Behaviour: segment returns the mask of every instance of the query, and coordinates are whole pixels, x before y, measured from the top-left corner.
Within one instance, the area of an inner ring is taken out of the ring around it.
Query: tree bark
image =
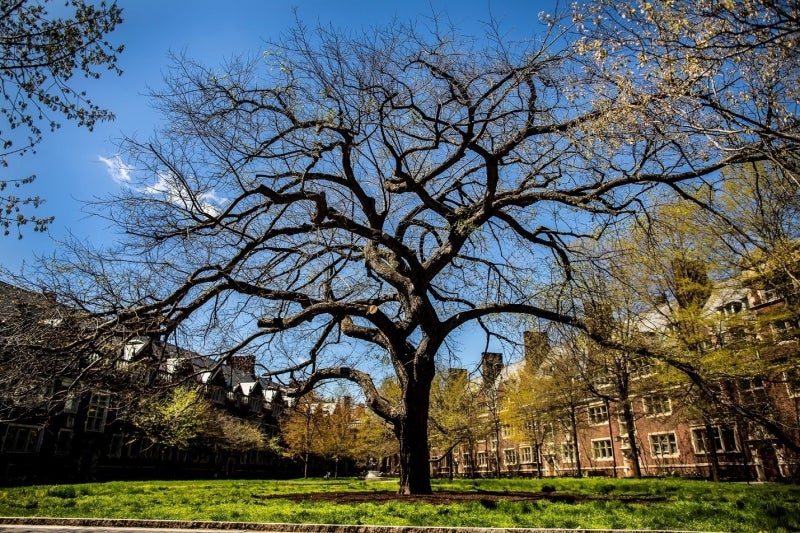
[[[430,478],[430,459],[428,441],[428,422],[430,390],[434,372],[432,367],[430,370],[418,368],[409,382],[403,396],[404,414],[398,417],[394,428],[400,447],[399,455],[400,469],[400,484],[399,493],[404,495],[432,493]]]
[[[572,441],[574,444],[574,455],[576,467],[576,477],[582,478],[582,471],[581,460],[578,442],[578,432],[576,415],[574,406],[570,408],[570,419],[571,425]]]
[[[715,435],[715,429],[712,425],[709,420],[704,420],[704,429],[707,443],[708,443],[706,452],[709,454],[710,464],[710,477],[712,481],[717,482],[719,481],[719,461],[717,453]]]
[[[635,436],[635,422],[630,402],[627,398],[623,403],[623,415],[628,431],[628,436],[631,456],[631,460],[634,472],[634,477],[638,479],[642,477],[640,461],[640,457],[638,445]]]

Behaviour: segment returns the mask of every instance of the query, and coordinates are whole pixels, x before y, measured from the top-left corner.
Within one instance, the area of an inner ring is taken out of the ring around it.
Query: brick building
[[[717,355],[723,368],[712,383],[721,401],[704,403],[691,382],[669,379],[669,369],[655,360],[631,356],[623,357],[628,393],[624,401],[612,393],[616,377],[583,368],[575,377],[590,384],[581,388],[581,397],[569,407],[530,417],[508,416],[515,398],[508,391],[509,384],[527,367],[537,375],[540,384],[561,378],[552,374],[553,361],[564,355],[565,346],[549,346],[545,335],[526,333],[526,359],[503,366],[501,354],[489,353],[483,355],[482,378],[472,384],[476,396],[483,405],[483,413],[476,423],[485,433],[473,443],[463,444],[445,457],[438,457],[434,447],[432,467],[435,474],[555,476],[575,475],[629,477],[636,475],[632,438],[641,476],[675,475],[706,478],[760,480],[798,479],[798,454],[790,448],[800,446],[800,351],[797,316],[789,307],[786,296],[760,288],[745,275],[741,280],[715,285],[703,307],[703,353]],[[664,301],[649,312],[635,318],[640,337],[668,344],[670,335],[680,334],[674,320],[676,303]],[[630,405],[632,431],[621,406]],[[772,433],[771,428],[780,428],[781,438]]]
[[[277,420],[285,404],[277,386],[256,373],[254,356],[238,356],[226,361],[216,361],[173,345],[135,337],[126,340],[120,347],[100,356],[91,351],[72,353],[55,349],[61,339],[68,339],[73,328],[80,326],[73,312],[57,304],[51,297],[0,283],[0,360],[3,366],[0,395],[0,484],[164,477],[262,476],[277,477],[294,474],[297,467],[267,449],[236,452],[208,443],[199,443],[183,450],[147,440],[131,422],[132,406],[153,386],[176,384],[199,388],[215,409],[242,420],[248,420],[268,435],[277,433]]]

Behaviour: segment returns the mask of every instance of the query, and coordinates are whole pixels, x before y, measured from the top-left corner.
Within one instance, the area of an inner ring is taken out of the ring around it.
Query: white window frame
[[[651,433],[648,437],[651,455],[655,458],[670,458],[679,456],[680,451],[678,446],[677,437],[675,432],[660,432],[658,433]],[[665,445],[669,450],[666,454],[664,450]]]
[[[478,451],[476,455],[476,460],[478,468],[479,467],[484,467],[488,465],[488,455],[486,451]]]
[[[110,393],[104,392],[92,393],[86,416],[85,429],[88,432],[95,432],[102,433],[104,430],[110,405]]]
[[[576,448],[574,442],[563,442],[561,447],[562,455],[562,460],[564,463],[568,463],[572,464],[576,463]]]
[[[647,417],[669,416],[673,413],[671,400],[667,395],[659,394],[652,394],[654,395],[644,396],[642,399],[644,410]]]
[[[516,465],[518,460],[517,455],[517,450],[513,448],[508,448],[503,450],[504,454],[503,458],[506,465]]]
[[[9,424],[6,429],[3,441],[3,451],[6,453],[34,453],[38,452],[41,442],[43,434],[41,426],[21,424]]]
[[[715,425],[711,427],[716,432],[714,443],[717,453],[735,453],[740,451],[737,433],[735,427],[723,427]],[[695,426],[690,428],[690,432],[693,450],[696,455],[706,455],[711,453],[707,440],[706,428],[703,426]],[[734,441],[731,443],[725,439],[724,430],[730,431],[730,436]],[[732,448],[727,445],[732,443]]]
[[[608,407],[603,403],[589,405],[587,408],[588,417],[590,425],[596,426],[608,423],[609,418]]]
[[[629,365],[629,373],[632,379],[642,379],[651,376],[655,374],[655,364],[650,360],[643,357],[639,357],[632,360]]]
[[[609,438],[591,439],[592,453],[593,458],[598,461],[608,461],[613,459],[613,441]]]
[[[530,446],[521,446],[519,456],[520,454],[520,462],[523,464],[529,464],[533,463],[533,448]]]

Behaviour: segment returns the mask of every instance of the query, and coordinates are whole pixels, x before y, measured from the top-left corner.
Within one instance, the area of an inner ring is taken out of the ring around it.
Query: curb
[[[239,522],[118,519],[23,517],[0,517],[0,525],[85,527],[104,528],[126,528],[207,530],[216,531],[254,531],[279,533],[546,533],[706,533],[698,532],[667,530],[624,530],[600,529],[507,528],[451,527],[425,526],[384,526],[362,525],[262,523]]]

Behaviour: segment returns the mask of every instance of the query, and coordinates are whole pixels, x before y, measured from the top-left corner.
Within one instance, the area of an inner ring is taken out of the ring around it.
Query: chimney
[[[255,355],[233,355],[230,360],[230,366],[235,369],[250,376],[255,377],[255,364],[256,360]]]
[[[468,380],[468,376],[466,368],[449,368],[446,373],[446,381],[450,384],[458,384],[460,381],[465,382]]]
[[[503,359],[501,353],[493,352],[483,352],[481,362],[481,369],[483,380],[485,385],[492,385],[500,374],[503,367]]]
[[[549,340],[547,334],[543,332],[526,331],[523,333],[524,351],[525,363],[530,370],[535,371],[541,367],[550,351]]]

